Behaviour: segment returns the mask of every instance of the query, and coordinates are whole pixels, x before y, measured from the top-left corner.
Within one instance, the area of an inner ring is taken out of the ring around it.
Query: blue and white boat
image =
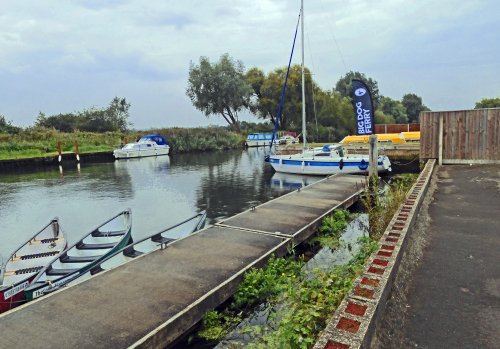
[[[246,146],[249,147],[270,146],[272,141],[273,135],[272,133],[249,133],[247,137],[246,142]]]
[[[116,159],[144,157],[153,156],[168,155],[170,148],[164,135],[156,134],[152,134],[150,135],[146,135],[142,137],[136,142],[129,143],[120,149],[114,150],[113,154]]]
[[[310,175],[330,175],[338,173],[345,173],[349,174],[358,173],[367,173],[370,158],[366,155],[355,154],[351,155],[347,154],[341,145],[326,145],[322,147],[305,150],[299,154],[287,155],[273,155],[269,156],[268,161],[276,172]],[[378,172],[383,173],[391,170],[391,164],[389,158],[383,154],[378,157]]]
[[[294,174],[315,175],[330,175],[340,173],[367,173],[369,165],[369,156],[360,154],[348,155],[344,148],[340,145],[327,145],[317,148],[308,149],[306,145],[306,121],[304,65],[304,18],[303,3],[302,1],[300,21],[301,19],[302,53],[302,130],[304,146],[304,150],[300,153],[291,155],[277,155],[275,154],[266,156],[266,161],[270,163],[274,170],[278,172]],[[391,170],[391,163],[387,156],[378,156],[378,172],[386,172]],[[276,121],[281,114],[279,109]],[[280,103],[281,110],[282,100]]]

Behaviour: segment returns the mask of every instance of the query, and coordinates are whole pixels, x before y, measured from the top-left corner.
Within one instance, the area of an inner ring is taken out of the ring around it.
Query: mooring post
[[[61,163],[62,159],[62,148],[61,143],[59,140],[57,144],[58,156],[58,162]]]
[[[369,138],[369,177],[371,178],[374,176],[378,176],[377,165],[378,167],[378,159],[377,136],[372,134]]]
[[[80,162],[79,151],[78,145],[78,141],[75,141],[75,150],[76,158],[77,162]]]

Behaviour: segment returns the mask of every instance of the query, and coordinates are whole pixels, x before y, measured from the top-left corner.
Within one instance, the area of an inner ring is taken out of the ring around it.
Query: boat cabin
[[[159,145],[166,145],[168,144],[165,137],[163,135],[157,134],[152,134],[150,135],[146,135],[140,138],[138,142],[139,143],[150,141],[154,142]]]
[[[272,140],[273,134],[271,133],[249,133],[246,140],[246,144],[248,147],[257,146],[269,146]]]

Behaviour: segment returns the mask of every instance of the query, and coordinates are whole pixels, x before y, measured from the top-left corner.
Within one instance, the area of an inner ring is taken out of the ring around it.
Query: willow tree
[[[199,64],[190,63],[188,86],[186,90],[186,94],[191,100],[194,106],[208,117],[212,115],[219,115],[223,117],[229,125],[231,125],[236,132],[240,132],[238,113],[242,110],[249,107],[250,99],[252,95],[252,89],[245,79],[244,74],[244,66],[242,62],[238,60],[234,60],[226,53],[220,57],[219,61],[212,64],[207,57],[200,57]]]

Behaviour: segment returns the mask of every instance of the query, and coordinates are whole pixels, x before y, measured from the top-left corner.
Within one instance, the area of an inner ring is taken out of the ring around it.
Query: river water
[[[124,160],[101,164],[82,164],[79,168],[65,168],[62,173],[57,169],[20,173],[0,174],[0,261],[7,258],[14,249],[43,227],[54,217],[59,217],[62,228],[71,244],[111,217],[127,208],[132,209],[132,237],[136,239],[150,235],[193,215],[198,211],[207,209],[208,225],[238,213],[304,185],[313,183],[322,177],[286,176],[275,174],[271,167],[263,161],[265,153],[261,147],[243,150],[203,153],[181,154],[172,157],[166,156]]]

